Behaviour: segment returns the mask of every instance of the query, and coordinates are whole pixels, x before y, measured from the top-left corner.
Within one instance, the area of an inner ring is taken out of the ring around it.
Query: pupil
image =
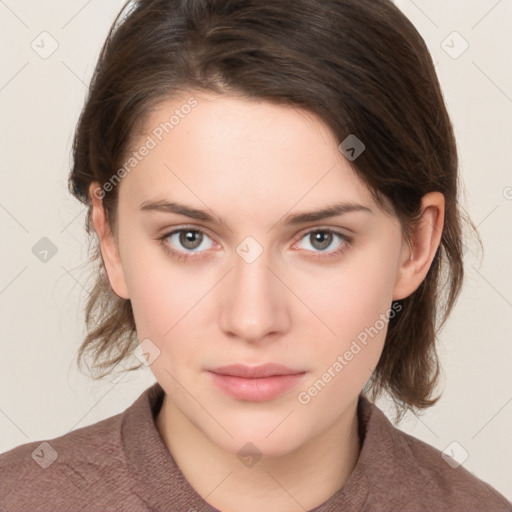
[[[200,234],[197,232],[189,230],[181,233],[180,242],[185,247],[189,249],[193,249],[197,248],[200,244],[201,240]]]
[[[315,240],[315,242],[319,242],[319,247],[316,248],[320,249],[324,249],[328,247],[329,247],[330,243],[331,243],[332,235],[331,233],[318,232],[314,234]]]

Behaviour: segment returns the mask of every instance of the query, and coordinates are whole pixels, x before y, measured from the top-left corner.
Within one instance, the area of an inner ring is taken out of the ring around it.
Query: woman
[[[400,411],[424,409],[434,404],[438,370],[435,336],[459,295],[463,277],[460,207],[457,202],[457,157],[454,136],[430,56],[420,35],[394,5],[386,0],[288,1],[142,0],[127,3],[112,28],[101,54],[76,132],[70,191],[89,208],[87,227],[97,242],[98,278],[87,308],[88,333],[78,357],[91,356],[100,377],[135,356],[151,369],[157,380],[126,412],[46,442],[25,444],[3,454],[3,507],[7,510],[213,510],[230,511],[354,510],[512,510],[503,496],[437,450],[393,427],[371,400],[387,391]]]

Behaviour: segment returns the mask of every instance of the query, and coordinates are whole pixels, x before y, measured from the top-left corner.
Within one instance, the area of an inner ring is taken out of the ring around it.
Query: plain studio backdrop
[[[96,382],[78,372],[74,360],[85,331],[83,309],[89,288],[86,234],[84,228],[85,208],[66,192],[72,138],[99,50],[124,0],[56,0],[44,2],[0,0],[0,136],[2,256],[0,283],[0,304],[2,315],[0,413],[0,452],[28,442],[52,438],[119,413],[131,404],[155,379],[149,368]],[[438,339],[443,371],[443,399],[419,418],[409,413],[398,427],[453,456],[455,460],[512,500],[512,264],[512,168],[510,154],[512,139],[512,67],[509,62],[512,45],[512,2],[508,0],[397,0],[397,4],[418,29],[432,53],[457,138],[464,189],[461,197],[481,235],[485,251],[482,258],[472,242],[466,247],[465,258],[467,278],[457,306]],[[377,403],[391,416],[392,409],[385,399]]]

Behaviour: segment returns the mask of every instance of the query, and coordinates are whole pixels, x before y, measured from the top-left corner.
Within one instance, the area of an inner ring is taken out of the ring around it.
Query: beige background
[[[0,452],[30,441],[49,439],[123,411],[155,380],[149,369],[96,383],[77,372],[73,359],[84,332],[82,308],[91,285],[87,278],[87,254],[83,207],[68,194],[66,186],[72,137],[99,49],[123,1],[57,0],[43,2],[0,0],[0,164],[1,168],[0,207],[2,246],[0,301],[4,329],[1,342]],[[512,500],[512,267],[512,167],[510,155],[512,139],[512,71],[510,50],[512,46],[512,0],[398,0],[397,4],[417,27],[431,49],[458,139],[462,175],[466,189],[463,200],[481,234],[486,249],[482,259],[471,244],[466,250],[467,280],[456,310],[440,336],[440,352],[444,369],[444,394],[442,400],[420,418],[409,415],[399,427],[442,450],[446,448],[470,470]],[[51,240],[58,252],[44,264],[31,251],[43,236]],[[53,46],[58,45],[53,54],[39,56]],[[389,403],[379,403],[389,413]]]

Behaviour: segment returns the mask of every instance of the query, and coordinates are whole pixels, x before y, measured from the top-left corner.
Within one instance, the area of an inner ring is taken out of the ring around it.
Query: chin
[[[218,430],[206,432],[211,441],[224,450],[236,455],[245,448],[250,451],[253,445],[255,451],[266,457],[277,457],[289,454],[299,448],[308,440],[305,432],[298,432],[291,429],[289,425],[285,425],[286,421],[279,425],[286,415],[274,416],[266,421],[247,415],[240,419],[234,417],[233,421],[223,422],[224,426],[233,437],[226,435]]]
[[[234,439],[227,440],[223,439],[221,441],[217,439],[213,440],[218,446],[224,450],[232,453],[238,457],[242,462],[248,458],[253,457],[257,459],[262,457],[269,458],[275,458],[285,456],[291,453],[300,447],[300,443],[295,441],[287,436],[277,436],[273,439],[267,438],[263,434],[261,437],[250,435],[244,435],[244,433],[239,431]]]

